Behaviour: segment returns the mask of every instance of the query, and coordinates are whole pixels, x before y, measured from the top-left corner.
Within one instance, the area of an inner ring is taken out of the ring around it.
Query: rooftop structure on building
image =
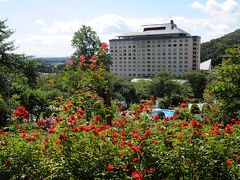
[[[124,34],[117,36],[120,39],[133,39],[142,38],[143,36],[146,37],[146,36],[155,38],[157,37],[174,36],[189,36],[190,34],[183,30],[179,28],[178,28],[176,24],[175,25],[172,19],[171,22],[166,24],[158,24],[144,25],[138,30],[137,31]]]
[[[117,75],[128,78],[132,78],[151,77],[158,73],[166,71],[170,71],[174,76],[180,76],[184,72],[196,69],[199,69],[200,59],[200,36],[192,36],[187,32],[177,27],[171,19],[171,23],[161,24],[143,25],[140,29],[134,32],[123,34],[118,36],[114,39],[110,39],[110,52],[112,59],[113,63],[111,69],[111,71]]]

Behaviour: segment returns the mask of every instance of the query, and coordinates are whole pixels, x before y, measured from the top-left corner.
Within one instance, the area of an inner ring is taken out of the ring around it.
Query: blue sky
[[[172,18],[178,26],[193,35],[198,35],[202,37],[202,42],[208,41],[240,28],[240,0],[147,0],[0,0],[0,16],[1,20],[8,19],[7,24],[11,29],[16,30],[12,38],[18,47],[16,52],[39,57],[58,56],[69,56],[75,51],[71,46],[71,40],[74,34],[83,24],[91,26],[97,33],[102,41],[109,42],[107,41],[122,33],[138,30],[142,24],[168,23]]]

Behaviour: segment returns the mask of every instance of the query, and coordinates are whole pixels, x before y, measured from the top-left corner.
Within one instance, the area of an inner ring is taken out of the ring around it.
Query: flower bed
[[[143,113],[151,113],[151,101],[139,106],[135,113],[127,112],[123,112],[116,115],[112,126],[106,126],[98,122],[100,117],[96,116],[90,123],[85,123],[85,115],[84,111],[75,107],[66,108],[60,113],[58,117],[52,117],[50,123],[46,120],[40,120],[36,129],[30,129],[29,124],[25,123],[16,126],[15,130],[11,132],[0,131],[0,179],[93,179],[186,179],[229,179],[238,179],[240,176],[240,143],[239,139],[240,129],[240,122],[232,118],[232,124],[213,124],[215,125],[202,124],[195,120],[179,120],[177,115],[170,119],[159,120],[157,117],[150,121]]]

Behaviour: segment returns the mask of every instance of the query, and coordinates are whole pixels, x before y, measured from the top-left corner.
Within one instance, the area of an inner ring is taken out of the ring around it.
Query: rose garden
[[[128,84],[120,85],[120,79],[114,90],[112,83],[113,79],[109,71],[111,60],[107,43],[97,42],[95,51],[90,55],[86,53],[76,53],[67,63],[63,71],[57,76],[51,75],[44,79],[39,78],[34,80],[33,66],[27,60],[20,73],[21,57],[16,56],[17,61],[11,61],[12,56],[7,53],[5,59],[1,56],[1,70],[0,77],[4,79],[6,62],[10,64],[13,68],[8,71],[9,81],[2,81],[0,101],[1,124],[0,133],[0,179],[140,179],[240,179],[240,156],[239,81],[240,77],[239,54],[239,45],[227,51],[233,56],[227,60],[225,66],[217,67],[213,76],[199,99],[206,101],[201,112],[188,108],[189,103],[197,102],[195,95],[185,96],[182,86],[160,78],[153,82],[163,82],[162,88],[152,88],[135,101],[132,90]],[[175,114],[170,117],[163,116],[159,114],[153,115],[152,110],[155,106],[156,100],[161,101],[166,107],[174,110]],[[119,95],[124,96],[128,103],[126,108],[121,107]],[[112,93],[123,87],[125,95],[118,93]],[[17,71],[21,76],[15,77]],[[179,91],[171,92],[180,87]]]

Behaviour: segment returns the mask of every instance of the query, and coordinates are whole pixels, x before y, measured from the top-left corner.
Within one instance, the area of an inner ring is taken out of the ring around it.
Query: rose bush
[[[102,124],[99,120],[99,116],[95,115],[90,121],[86,119],[86,112],[76,103],[68,102],[63,105],[59,114],[47,119],[42,119],[38,124],[38,128],[33,129],[27,127],[31,122],[25,122],[21,125],[17,125],[14,131],[10,132],[0,131],[0,179],[95,179],[188,179],[236,179],[240,176],[240,156],[239,147],[240,121],[232,119],[231,124],[203,124],[193,119],[183,119],[179,120],[177,116],[167,119],[150,119],[152,104],[151,100],[141,104],[134,112],[130,111],[116,112],[112,126]]]

